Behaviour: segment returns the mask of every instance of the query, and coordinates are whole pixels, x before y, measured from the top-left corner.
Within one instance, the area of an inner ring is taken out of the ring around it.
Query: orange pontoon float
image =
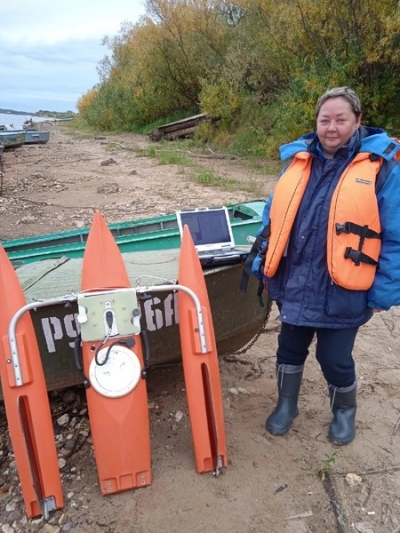
[[[184,228],[179,263],[179,284],[170,283],[153,287],[131,287],[123,258],[111,232],[100,213],[96,212],[88,238],[82,268],[81,292],[47,300],[40,300],[27,304],[18,279],[4,250],[0,245],[0,299],[3,303],[0,319],[0,371],[9,427],[28,516],[32,517],[41,514],[47,519],[49,512],[64,506],[50,411],[41,360],[31,319],[26,312],[35,308],[76,301],[78,305],[78,321],[81,327],[79,340],[75,345],[75,361],[83,373],[86,387],[89,418],[101,493],[105,495],[146,486],[151,483],[151,450],[147,394],[145,378],[149,356],[145,332],[141,331],[138,297],[156,291],[179,291],[180,332],[183,364],[197,471],[201,473],[211,471],[217,476],[227,464],[226,444],[220,379],[214,330],[204,275],[188,227]]]
[[[145,367],[140,331],[140,314],[135,290],[131,288],[123,259],[114,238],[100,213],[96,212],[86,245],[82,269],[81,292],[78,296],[78,320],[81,326],[82,359],[84,372],[87,377],[87,400],[90,425],[101,493],[108,494],[145,486],[151,484],[151,457],[147,391],[144,377]]]
[[[184,226],[179,263],[178,282],[192,291],[198,297],[201,308],[201,319],[204,330],[203,339],[199,334],[199,324],[196,315],[196,309],[192,299],[183,291],[179,293],[178,299],[180,322],[179,326],[184,374],[196,462],[196,468],[199,473],[211,471],[218,475],[223,467],[227,467],[227,457],[222,395],[217,350],[209,301],[203,271],[188,227]]]
[[[63,507],[63,499],[52,420],[44,374],[34,329],[30,315],[25,312],[29,309],[18,278],[6,253],[0,244],[0,299],[1,303],[0,322],[0,373],[8,426],[27,514],[29,518],[41,515],[47,520],[50,512]]]
[[[203,272],[189,230],[184,230],[179,265],[179,284],[173,284],[131,288],[122,256],[113,237],[100,213],[96,212],[87,242],[83,264],[81,292],[78,296],[78,320],[81,325],[81,340],[83,356],[82,367],[87,385],[88,410],[101,493],[108,494],[151,484],[151,457],[147,397],[145,378],[147,354],[142,352],[147,342],[141,343],[140,314],[137,298],[153,291],[179,291],[180,331],[184,371],[196,461],[196,468],[199,473],[211,471],[217,476],[227,464],[226,443],[217,352],[210,308]]]

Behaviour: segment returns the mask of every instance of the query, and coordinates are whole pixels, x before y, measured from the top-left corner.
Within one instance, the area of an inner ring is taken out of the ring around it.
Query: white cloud
[[[99,82],[96,68],[103,57],[108,53],[108,49],[101,45],[102,38],[107,35],[111,37],[118,34],[123,23],[127,21],[135,23],[145,11],[142,1],[138,0],[20,0],[4,3],[1,9],[0,56],[0,108],[10,108],[14,110],[33,112],[39,110],[61,111],[74,110],[78,98]]]

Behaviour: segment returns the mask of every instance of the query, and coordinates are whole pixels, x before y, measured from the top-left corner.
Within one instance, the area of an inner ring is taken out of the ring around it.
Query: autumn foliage
[[[91,124],[101,128],[131,130],[179,113],[184,116],[202,111],[219,120],[220,127],[231,132],[247,128],[252,143],[273,151],[280,142],[290,140],[306,130],[313,128],[315,103],[319,95],[331,86],[349,85],[359,93],[363,103],[363,121],[398,134],[400,129],[400,10],[397,0],[240,0],[233,2],[222,0],[146,0],[146,16],[135,24],[124,23],[116,38],[104,37],[104,45],[111,51],[98,66],[100,83],[79,99],[78,108],[81,116]]]

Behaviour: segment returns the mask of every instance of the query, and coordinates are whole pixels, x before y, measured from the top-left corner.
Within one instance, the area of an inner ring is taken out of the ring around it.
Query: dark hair
[[[341,97],[347,100],[350,105],[353,112],[357,118],[361,115],[361,103],[359,98],[357,94],[351,88],[347,87],[337,87],[328,90],[319,98],[316,107],[316,117],[318,117],[321,108],[324,103],[331,98]]]

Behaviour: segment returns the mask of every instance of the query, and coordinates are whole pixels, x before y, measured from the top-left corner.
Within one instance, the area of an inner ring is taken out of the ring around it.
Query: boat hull
[[[46,131],[41,131],[34,129],[26,129],[21,130],[0,130],[0,143],[7,149],[11,149],[23,146],[25,144],[45,144],[49,142],[50,136],[50,132]]]
[[[26,131],[25,129],[25,139],[24,144],[45,144],[49,142],[50,136],[50,132],[46,131],[40,131],[32,129],[32,130],[27,129]]]
[[[14,131],[0,131],[0,144],[4,146],[4,150],[12,149],[20,147],[24,144],[25,140],[25,132],[22,130],[16,130]]]
[[[125,222],[110,224],[109,227],[117,243],[121,253],[151,251],[155,250],[179,248],[181,238],[175,213],[161,216]],[[47,259],[55,259],[65,256],[69,258],[82,258],[85,249],[88,233],[88,228],[35,236],[27,238],[9,240],[2,243],[10,259],[15,267]],[[255,236],[261,225],[263,207],[265,202],[258,200],[249,202],[228,206],[232,231],[237,246],[249,245],[248,236]]]

